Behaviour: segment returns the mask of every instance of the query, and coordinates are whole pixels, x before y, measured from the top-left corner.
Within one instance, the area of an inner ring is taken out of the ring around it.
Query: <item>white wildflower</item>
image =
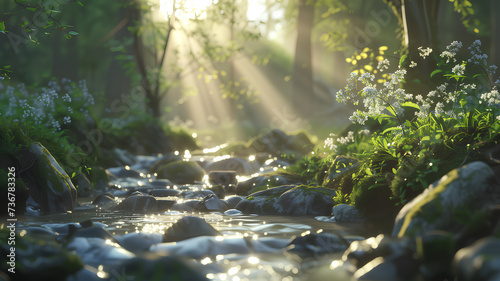
[[[413,68],[417,66],[417,63],[413,61],[412,60],[409,66],[411,68]]]
[[[465,66],[461,64],[459,64],[455,66],[452,69],[452,73],[454,73],[454,74],[459,76],[463,76],[465,72]]]
[[[343,137],[337,138],[337,142],[341,144],[345,144],[344,145],[350,142],[354,142],[354,133],[353,131],[349,131],[346,137]]]
[[[69,116],[67,116],[63,118],[63,123],[66,124],[70,124],[71,122],[71,117]]]
[[[388,69],[390,65],[390,63],[388,59],[384,59],[384,60],[378,62],[377,69],[382,72],[383,72],[383,71]]]
[[[433,50],[432,49],[428,47],[424,49],[423,47],[418,47],[419,53],[421,57],[425,59],[427,57],[431,54]]]
[[[446,63],[447,63],[451,60],[456,61],[455,57],[457,53],[462,46],[462,43],[458,41],[454,41],[449,45],[447,46],[445,51],[442,52],[440,56],[447,59]]]

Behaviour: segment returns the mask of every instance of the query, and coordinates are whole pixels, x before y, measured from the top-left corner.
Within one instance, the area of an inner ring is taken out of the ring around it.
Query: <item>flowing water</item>
[[[364,234],[362,224],[341,224],[327,221],[329,217],[295,216],[278,216],[247,214],[228,215],[216,212],[208,213],[192,213],[173,211],[167,211],[158,213],[138,214],[111,211],[102,209],[91,204],[93,198],[78,198],[80,206],[68,213],[19,217],[18,230],[32,226],[45,226],[53,224],[59,224],[81,222],[89,220],[104,224],[106,229],[113,235],[117,236],[132,233],[140,233],[161,234],[173,224],[181,218],[188,215],[201,217],[221,233],[226,241],[237,241],[232,239],[244,238],[256,241],[278,241],[277,244],[291,241],[292,238],[318,233],[331,233],[336,234],[348,241],[360,240]],[[331,262],[340,257],[342,251],[334,252],[325,255],[306,258],[291,254],[285,248],[275,251],[242,254],[237,251],[218,255],[192,259],[196,263],[204,268],[204,272],[209,279],[218,280],[308,280],[310,276],[328,268]],[[114,182],[129,185],[134,181],[139,188],[142,184],[135,179],[119,179]],[[198,189],[201,185],[185,185],[177,188],[192,189]],[[75,276],[72,280],[85,280],[84,277]],[[107,274],[107,280],[114,280]],[[126,194],[121,191],[116,194]],[[118,196],[118,200],[124,199]]]

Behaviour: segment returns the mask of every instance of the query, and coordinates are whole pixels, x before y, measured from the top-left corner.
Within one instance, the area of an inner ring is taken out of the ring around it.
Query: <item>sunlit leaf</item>
[[[379,47],[380,52],[381,51],[384,51],[388,49],[388,47],[386,46],[383,46]]]
[[[442,70],[441,69],[437,69],[433,71],[430,75],[431,78],[437,74],[442,72]]]

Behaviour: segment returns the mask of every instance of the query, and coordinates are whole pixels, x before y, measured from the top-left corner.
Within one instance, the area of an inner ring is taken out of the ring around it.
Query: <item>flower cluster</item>
[[[63,79],[61,85],[55,81],[50,81],[47,87],[40,88],[38,92],[30,94],[23,83],[15,86],[3,84],[6,82],[0,80],[0,111],[5,113],[2,116],[37,126],[43,126],[58,131],[62,129],[61,124],[65,125],[70,124],[75,116],[73,107],[77,108],[84,114],[88,113],[88,108],[95,103],[92,95],[88,91],[85,81],[81,81],[77,84],[67,79]],[[63,116],[61,121],[55,119],[59,116]],[[59,94],[62,90],[65,92],[63,95]]]
[[[468,61],[457,64],[451,69],[451,73],[444,75],[456,79],[456,84],[443,83],[434,90],[429,92],[425,100],[421,95],[414,96],[407,93],[401,86],[406,74],[406,69],[399,69],[388,75],[388,79],[379,88],[373,83],[374,75],[370,73],[361,74],[351,73],[346,87],[337,92],[337,101],[344,103],[349,101],[356,105],[362,102],[365,111],[357,110],[349,119],[354,123],[364,124],[368,117],[378,117],[387,109],[399,119],[403,111],[402,106],[405,102],[411,102],[419,106],[419,111],[415,113],[418,119],[427,118],[431,113],[456,118],[463,115],[466,110],[471,108],[476,104],[482,104],[491,107],[500,105],[500,95],[495,85],[500,83],[500,79],[490,85],[491,91],[481,94],[475,92],[481,89],[475,83],[463,83],[468,62],[481,66],[490,81],[497,68],[496,66],[488,66],[486,60],[487,56],[480,51],[481,41],[475,41],[469,48],[471,57]],[[458,41],[453,41],[440,55],[447,63],[451,61],[456,62],[456,57],[463,45]],[[388,59],[380,60],[378,67],[379,72],[390,68]],[[433,49],[419,47],[420,55],[424,58],[430,55]]]
[[[457,41],[453,41],[450,45],[447,46],[445,51],[442,52],[440,56],[447,59],[446,63],[449,63],[450,60],[456,61],[456,59],[455,57],[458,52],[462,46],[463,46],[461,42]]]
[[[361,124],[365,123],[369,116],[377,116],[382,114],[386,107],[391,107],[396,113],[398,115],[402,113],[401,103],[410,96],[399,86],[403,81],[407,70],[399,69],[390,75],[390,81],[383,82],[383,87],[379,90],[374,83],[373,85],[374,75],[367,73],[359,75],[353,72],[348,80],[349,84],[343,89],[337,92],[336,98],[338,102],[346,103],[348,101],[353,101],[354,104],[358,104],[361,98],[364,107],[366,111],[357,110],[349,119],[353,122]],[[364,86],[361,91],[361,95],[357,94],[358,82]],[[389,65],[387,60],[383,65],[388,67]]]
[[[428,47],[424,49],[423,47],[418,47],[419,53],[420,56],[425,59],[427,57],[431,54],[433,50],[432,49]]]

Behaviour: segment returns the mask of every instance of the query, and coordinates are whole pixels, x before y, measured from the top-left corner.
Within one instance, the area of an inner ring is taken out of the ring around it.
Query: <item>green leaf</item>
[[[429,136],[425,136],[420,140],[423,141],[430,141],[430,137]]]
[[[403,107],[407,107],[414,108],[418,110],[420,110],[420,107],[416,104],[412,102],[405,102],[400,105]]]
[[[474,78],[481,76],[484,76],[484,74],[477,74],[472,77]]]
[[[461,107],[463,108],[467,103],[468,102],[464,99],[461,99],[460,102]]]
[[[2,67],[5,69],[10,69],[11,65],[7,65]]]
[[[392,168],[393,175],[394,174],[398,173],[396,172],[398,171],[394,168]]]
[[[72,37],[72,35],[68,34],[65,35],[66,39],[71,39]]]
[[[398,127],[391,127],[386,129],[385,129],[382,134],[388,133],[389,132],[398,130],[402,130],[402,128]]]
[[[407,55],[403,55],[400,59],[399,61],[399,65],[402,66],[407,57]]]
[[[370,169],[371,168],[366,168],[365,171],[367,175],[372,176],[373,175]]]
[[[0,31],[3,31],[1,32],[5,31],[5,25],[4,21],[0,21]]]
[[[74,31],[71,31],[67,34],[74,35],[79,35],[79,33]]]
[[[433,71],[430,75],[431,78],[437,74],[442,72],[442,70],[441,69],[437,69]]]
[[[76,1],[77,3],[83,7],[84,6],[80,1]]]
[[[35,12],[36,8],[28,7],[25,8],[30,11]]]

